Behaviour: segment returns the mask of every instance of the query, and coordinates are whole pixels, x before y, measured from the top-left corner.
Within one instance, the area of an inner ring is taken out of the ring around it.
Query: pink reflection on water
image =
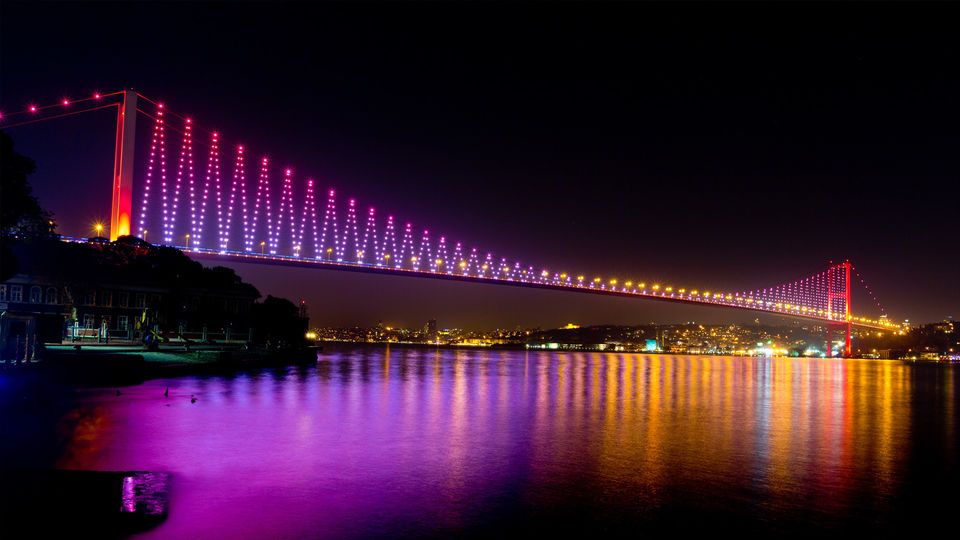
[[[734,505],[735,512],[756,512],[789,520],[813,512],[838,521],[866,500],[874,508],[885,508],[900,486],[899,470],[910,427],[910,367],[892,363],[794,359],[769,359],[585,353],[572,354],[372,348],[327,353],[318,366],[223,377],[156,380],[114,395],[112,390],[88,391],[73,423],[72,440],[59,465],[68,468],[171,471],[174,475],[169,519],[143,537],[275,538],[401,536],[463,532],[518,508],[535,510],[583,504],[642,522],[683,496],[708,510]]]

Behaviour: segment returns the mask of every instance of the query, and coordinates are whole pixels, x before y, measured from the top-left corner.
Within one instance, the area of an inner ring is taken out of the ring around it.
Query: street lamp
[[[146,241],[147,241],[147,237],[148,231],[145,229],[144,228],[143,235],[143,240]]]
[[[265,241],[261,241],[260,244],[261,249],[261,253],[262,255],[264,254],[264,250],[266,242]]]
[[[94,226],[96,233],[97,237],[102,236],[101,232],[102,233],[104,226],[101,222],[97,222]]]
[[[189,233],[185,235],[185,246],[189,248],[190,246],[190,239],[191,235]]]

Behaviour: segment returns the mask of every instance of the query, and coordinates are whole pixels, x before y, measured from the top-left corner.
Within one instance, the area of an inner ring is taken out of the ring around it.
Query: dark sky
[[[894,319],[937,320],[960,312],[960,273],[956,184],[960,176],[960,45],[948,6],[833,4],[660,4],[372,3],[4,3],[0,7],[0,111],[130,86],[169,105],[346,193],[422,226],[531,263],[570,271],[726,290],[753,289],[819,272],[831,260],[852,259]],[[267,293],[309,300],[314,324],[418,324],[435,317],[442,325],[496,326],[742,320],[749,314],[582,295],[357,274],[236,265],[241,275]],[[68,233],[82,234],[94,217],[108,215],[114,116],[105,112],[9,130],[21,151],[37,160],[36,190]]]

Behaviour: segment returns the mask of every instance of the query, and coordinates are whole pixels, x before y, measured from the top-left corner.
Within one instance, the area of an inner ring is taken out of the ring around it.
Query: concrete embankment
[[[155,526],[167,517],[171,476],[163,472],[135,471],[23,470],[0,470],[0,478],[3,488],[0,492],[0,528],[14,535],[9,537],[40,538],[57,533],[75,535],[84,530],[98,538],[121,537]]]
[[[10,373],[23,372],[39,373],[65,383],[101,385],[121,385],[138,384],[147,379],[196,374],[228,373],[241,370],[292,365],[309,365],[315,363],[317,358],[317,349],[301,349],[277,351],[228,349],[224,350],[205,349],[192,351],[174,350],[145,351],[136,349],[111,347],[87,347],[80,349],[52,347],[46,351],[43,361],[26,364],[7,364],[3,368]]]

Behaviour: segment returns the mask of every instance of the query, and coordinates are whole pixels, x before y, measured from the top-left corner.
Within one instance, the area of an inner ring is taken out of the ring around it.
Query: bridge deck
[[[426,270],[417,270],[343,261],[336,261],[249,252],[220,251],[176,246],[194,259],[309,268],[448,280],[475,283],[512,286],[630,298],[654,300],[691,305],[735,309],[804,319],[826,324],[845,325],[847,321],[836,318],[829,318],[792,309],[778,308],[774,305],[761,307],[748,303],[744,297],[710,299],[677,293],[645,290],[614,290],[601,286],[544,282],[464,275],[453,272],[438,272]],[[892,325],[854,317],[850,322],[853,326],[886,330],[892,330]]]

